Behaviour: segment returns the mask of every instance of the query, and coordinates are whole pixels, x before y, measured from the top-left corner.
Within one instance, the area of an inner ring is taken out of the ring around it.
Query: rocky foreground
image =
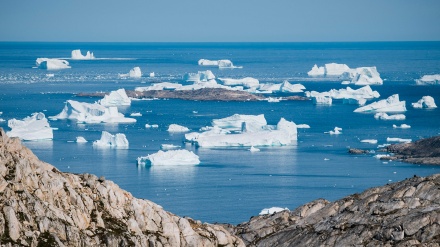
[[[160,206],[149,201],[135,198],[112,182],[89,174],[78,175],[61,172],[51,165],[41,161],[17,139],[7,137],[0,128],[0,246],[246,246],[433,246],[440,246],[440,174],[424,178],[415,176],[404,181],[370,189],[360,194],[355,194],[334,202],[319,199],[304,205],[292,211],[285,211],[270,215],[254,217],[238,226],[202,223],[188,218],[182,218],[165,211]]]

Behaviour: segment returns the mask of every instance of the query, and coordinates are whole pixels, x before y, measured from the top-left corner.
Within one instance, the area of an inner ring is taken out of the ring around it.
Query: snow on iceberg
[[[171,132],[187,132],[189,131],[189,127],[188,129],[187,127],[175,124],[170,124],[168,130],[166,131]]]
[[[440,74],[436,74],[432,75],[425,75],[420,78],[415,80],[417,85],[436,85],[440,84]]]
[[[119,89],[115,91],[111,91],[109,95],[105,95],[104,98],[98,101],[99,104],[105,106],[127,106],[131,105],[131,101],[128,97],[126,93],[125,89]]]
[[[401,101],[399,100],[399,96],[398,94],[394,94],[386,99],[371,103],[371,104],[364,106],[358,108],[353,111],[355,112],[401,112],[406,111],[405,101]]]
[[[126,134],[118,133],[114,135],[113,135],[106,131],[102,131],[101,138],[100,140],[97,140],[93,142],[93,146],[99,147],[103,147],[122,148],[127,148],[129,145],[129,143],[125,135]]]
[[[90,60],[95,59],[94,54],[89,51],[88,50],[85,56],[81,54],[81,50],[79,49],[76,50],[72,50],[71,55],[71,59],[76,60]]]
[[[61,119],[68,119],[75,120],[80,123],[135,123],[137,119],[131,118],[125,118],[123,114],[118,112],[118,108],[113,106],[109,107],[106,107],[96,103],[93,104],[80,102],[72,100],[68,100],[65,105],[61,113],[57,115],[49,118],[56,120]]]
[[[378,112],[380,113],[376,113],[374,116],[375,119],[386,120],[405,120],[406,118],[407,117],[403,114],[399,114],[389,115],[387,113],[383,112]]]
[[[259,85],[259,80],[251,77],[246,77],[241,79],[223,78],[219,78],[219,79],[223,85],[228,86],[242,86],[245,88],[251,88],[258,87]]]
[[[266,208],[262,209],[260,213],[258,214],[261,215],[269,215],[279,212],[286,210],[290,210],[287,208],[276,207],[272,207],[270,208]]]
[[[84,143],[88,142],[84,137],[80,136],[76,137],[76,142],[79,143]]]
[[[412,106],[415,108],[437,108],[436,104],[435,103],[434,98],[430,96],[423,96],[418,102],[412,103]]]
[[[23,140],[29,141],[38,140],[49,140],[53,139],[53,131],[49,124],[47,119],[44,114],[45,113],[34,113],[30,116],[23,119],[24,120],[10,119],[8,122],[8,127],[12,129],[6,133],[9,137],[17,137]]]
[[[399,126],[398,126],[394,124],[393,123],[393,128],[397,128],[406,129],[411,128],[411,126],[406,124],[402,124]]]
[[[140,78],[142,77],[142,73],[140,67],[134,67],[134,68],[130,70],[128,74],[119,74],[117,75],[121,78],[128,78],[126,77],[133,78]]]
[[[37,58],[36,62],[36,66],[41,69],[52,70],[57,70],[71,68],[68,61],[60,59],[42,58]]]
[[[205,82],[216,79],[215,78],[215,75],[209,70],[205,70],[207,71],[199,71],[196,73],[187,73],[183,76],[183,80],[187,81],[196,82]]]
[[[161,150],[156,153],[147,155],[148,156],[142,156],[137,158],[137,164],[141,166],[152,165],[196,165],[200,164],[199,157],[191,151],[186,150],[175,150],[163,151]]]

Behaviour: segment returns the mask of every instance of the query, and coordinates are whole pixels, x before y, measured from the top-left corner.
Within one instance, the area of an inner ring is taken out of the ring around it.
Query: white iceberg
[[[281,101],[282,100],[284,99],[281,97],[269,97],[265,99],[270,103],[277,103]]]
[[[201,66],[217,66],[220,68],[242,68],[242,66],[234,66],[231,60],[224,59],[220,60],[215,60],[201,59],[198,61],[198,65]]]
[[[10,119],[8,122],[8,127],[12,129],[6,133],[9,137],[17,137],[23,140],[29,141],[40,140],[49,140],[53,139],[53,131],[49,124],[47,119],[43,113],[33,113],[32,115],[23,119],[24,120]]]
[[[177,149],[181,147],[182,146],[179,146],[171,144],[161,144],[161,148],[162,150],[166,150]]]
[[[150,72],[149,75],[150,78],[154,78],[155,76],[155,72]]]
[[[175,124],[170,124],[168,130],[166,131],[171,132],[187,132],[189,131],[189,127],[188,129],[187,127]]]
[[[322,105],[332,105],[332,98],[328,96],[322,95],[316,95],[312,97],[313,104]]]
[[[130,114],[130,116],[135,117],[140,117],[143,115],[139,112],[134,112]]]
[[[340,90],[332,89],[331,90],[326,92],[306,91],[305,94],[308,97],[322,96],[326,96],[330,97],[334,99],[347,99],[345,100],[353,99],[357,101],[358,104],[362,99],[369,99],[378,98],[381,96],[380,95],[377,91],[373,91],[369,85],[365,86],[355,90],[349,87],[346,87],[346,89],[338,89]]]
[[[423,96],[418,102],[414,103],[412,103],[412,106],[415,108],[429,108],[427,109],[437,108],[436,104],[435,103],[434,98],[430,96]]]
[[[440,74],[435,74],[433,75],[425,75],[420,78],[415,80],[418,86],[419,85],[436,85],[440,84]]]
[[[216,60],[201,59],[198,61],[198,65],[201,66],[217,66],[219,65],[219,61],[217,60]]]
[[[90,60],[95,59],[94,54],[89,51],[88,50],[85,56],[81,54],[81,50],[79,49],[76,50],[72,50],[71,55],[71,59],[76,60]]]
[[[276,207],[272,207],[270,208],[266,208],[262,209],[260,213],[258,214],[261,215],[269,215],[279,212],[286,210],[290,210],[287,208]]]
[[[79,143],[84,143],[88,142],[84,137],[80,136],[76,137],[76,142]]]
[[[142,73],[140,67],[134,67],[134,68],[130,70],[128,74],[119,74],[117,75],[121,78],[128,78],[126,77],[133,78],[140,78],[142,77]]]
[[[387,113],[383,112],[378,112],[380,113],[376,113],[374,116],[375,119],[386,120],[405,120],[406,118],[407,117],[403,114],[399,114],[389,115]]]
[[[406,111],[405,101],[401,101],[399,100],[399,96],[398,94],[394,94],[386,99],[371,103],[371,104],[364,106],[358,108],[353,111],[355,112],[401,112]]]
[[[411,128],[411,126],[406,124],[402,124],[399,126],[398,126],[394,124],[393,123],[393,128],[397,128],[406,129]]]
[[[122,148],[127,148],[129,145],[129,143],[125,135],[126,134],[118,133],[114,135],[113,135],[106,131],[102,131],[101,139],[93,142],[93,146],[99,147],[103,147]]]
[[[378,141],[375,139],[365,139],[360,141],[363,143],[376,144],[377,144]]]
[[[340,76],[344,73],[350,71],[350,69],[346,64],[328,63],[323,67],[319,67],[315,64],[311,70],[308,73],[309,76],[326,76],[335,77]]]
[[[176,83],[166,82],[162,82],[160,83],[156,83],[146,87],[137,87],[136,86],[135,91],[143,92],[144,91],[163,90],[174,90],[178,88],[182,87],[182,84]]]
[[[212,125],[228,131],[243,131],[244,128],[248,132],[253,132],[261,130],[265,126],[268,124],[263,114],[257,115],[246,115],[234,114],[234,115],[220,119],[216,119],[212,120]]]
[[[412,139],[407,139],[397,138],[393,138],[387,137],[387,140],[385,141],[390,142],[397,142],[408,143],[412,141]]]
[[[306,89],[302,84],[291,84],[286,80],[281,83],[279,91],[285,93],[299,93]]]
[[[98,101],[99,104],[105,106],[127,106],[131,105],[131,101],[129,97],[127,95],[125,89],[119,89],[115,91],[111,91],[109,95],[105,95],[104,98]]]
[[[215,79],[215,75],[209,70],[205,70],[207,71],[199,71],[196,73],[187,73],[183,76],[183,80],[187,81],[196,82],[200,82],[213,80]]]
[[[145,128],[157,128],[160,127],[156,124],[151,124],[153,125],[147,124],[146,123]]]
[[[4,122],[7,121],[2,118],[0,118],[0,122]]]
[[[297,124],[297,128],[299,129],[302,128],[300,129],[305,129],[312,128],[307,124]]]
[[[36,62],[36,66],[39,68],[49,70],[57,70],[71,68],[68,61],[61,59],[42,58],[37,58]]]
[[[49,118],[56,120],[61,119],[68,119],[75,120],[80,123],[135,123],[137,119],[131,118],[125,118],[123,114],[118,112],[117,107],[106,107],[96,103],[93,104],[80,102],[72,100],[67,100],[66,104],[61,113],[57,115]]]
[[[318,67],[316,63],[312,68],[307,74],[310,76],[325,76],[325,68],[321,66],[322,67]]]
[[[250,146],[252,147],[248,150],[251,152],[258,152],[261,150],[257,148],[254,147],[254,146]]]
[[[358,67],[360,68],[353,69],[343,74],[342,77],[348,78],[352,78],[350,83],[357,85],[381,85],[383,84],[383,80],[381,79],[380,75],[377,70],[376,67]]]
[[[342,128],[338,127],[335,127],[334,130],[332,130],[328,132],[325,133],[329,133],[331,135],[335,135],[342,134]]]
[[[249,88],[258,87],[259,85],[259,80],[251,77],[246,77],[241,79],[223,78],[219,78],[219,79],[223,85],[228,86],[242,86],[245,88]]]
[[[160,150],[156,153],[146,156],[142,156],[137,158],[137,164],[141,166],[152,165],[196,165],[200,164],[199,157],[191,151],[185,150],[170,150],[165,152]]]

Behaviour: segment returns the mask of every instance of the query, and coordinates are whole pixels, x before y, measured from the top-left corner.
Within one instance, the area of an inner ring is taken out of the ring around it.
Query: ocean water
[[[349,147],[377,150],[377,145],[361,143],[361,139],[377,139],[379,144],[384,144],[389,136],[415,140],[440,134],[440,110],[413,109],[410,104],[429,94],[440,104],[440,86],[417,86],[414,80],[424,75],[440,73],[440,42],[389,42],[385,43],[81,43],[0,43],[0,111],[5,122],[0,122],[0,126],[8,131],[7,120],[14,118],[22,119],[34,112],[43,112],[48,116],[56,115],[63,109],[65,100],[72,99],[84,102],[96,102],[99,98],[75,96],[80,92],[107,92],[121,88],[131,89],[157,82],[181,82],[182,74],[209,69],[218,77],[240,78],[250,76],[265,82],[279,83],[284,80],[303,84],[308,90],[322,91],[345,88],[338,79],[310,79],[307,74],[314,64],[321,66],[329,62],[343,63],[352,68],[363,66],[376,66],[384,81],[384,85],[371,87],[381,93],[381,100],[397,92],[408,108],[405,121],[387,121],[374,119],[373,114],[352,113],[356,106],[334,101],[333,106],[318,106],[309,101],[283,101],[279,103],[257,102],[210,102],[171,100],[133,101],[131,106],[118,109],[127,116],[134,112],[142,113],[135,124],[78,124],[73,121],[50,121],[50,125],[55,128],[53,141],[23,142],[41,159],[52,164],[62,171],[77,173],[91,173],[112,180],[135,196],[153,201],[179,216],[187,216],[207,222],[224,222],[236,224],[245,221],[265,208],[275,206],[293,209],[309,201],[320,198],[334,200],[369,188],[404,179],[415,175],[424,176],[440,172],[440,167],[381,161],[374,158],[374,154],[362,155],[351,155],[347,153]],[[212,119],[226,117],[235,114],[264,114],[269,124],[275,124],[283,117],[298,124],[309,124],[311,129],[299,129],[297,145],[285,147],[263,147],[260,152],[252,153],[244,148],[199,148],[183,143],[184,134],[171,134],[167,132],[168,125],[174,123],[186,126],[195,131],[210,124]],[[174,144],[195,152],[200,158],[202,164],[195,166],[137,167],[136,157],[158,152],[161,144]],[[72,69],[49,71],[33,68],[38,57],[68,58],[73,49],[90,50],[100,59],[89,61],[70,61]],[[126,134],[131,146],[127,149],[93,148],[92,141],[99,139],[102,130]],[[196,62],[200,59],[229,59],[243,69],[224,69],[200,67]],[[135,66],[139,66],[145,75],[139,79],[119,79],[117,73],[126,73]],[[341,136],[324,134],[336,126],[343,128]],[[392,124],[411,124],[411,129],[393,129]],[[77,136],[83,136],[90,142],[82,144],[73,142]],[[145,123],[159,125],[159,129],[145,129]],[[148,78],[149,72],[155,72],[156,77]],[[356,89],[360,86],[349,85]]]

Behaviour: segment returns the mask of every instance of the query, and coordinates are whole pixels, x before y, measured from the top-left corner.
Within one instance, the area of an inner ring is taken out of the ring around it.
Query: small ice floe
[[[192,111],[193,114],[197,114],[199,112],[197,111]]]
[[[190,165],[196,165],[200,164],[199,157],[191,151],[183,149],[184,150],[177,150],[161,151],[161,150],[156,153],[145,156],[137,157],[137,164],[141,166],[152,165]]]
[[[0,122],[4,122],[7,121],[2,118],[0,118]]]
[[[311,127],[307,124],[297,124],[297,128],[300,129],[300,128],[305,129],[307,129]]]
[[[257,148],[254,147],[254,146],[250,146],[252,147],[248,150],[251,152],[258,152],[261,150]]]
[[[133,112],[135,113],[131,113],[130,116],[135,117],[139,117],[143,115],[139,112]]]
[[[244,68],[241,66],[234,66],[231,60],[225,59],[219,60],[215,60],[201,59],[198,61],[198,65],[201,66],[215,66],[221,69],[226,68],[232,68],[230,69],[239,68]]]
[[[146,123],[145,128],[157,128],[160,127],[156,124],[151,124],[153,125],[147,124]]]
[[[327,158],[324,158],[324,161],[329,161],[331,159]]]
[[[161,144],[161,149],[164,150],[169,150],[181,148],[181,146],[170,144]]]
[[[380,148],[378,149],[383,148],[384,148],[391,145],[392,144],[387,144],[389,143],[385,144],[382,144],[377,146],[377,148]]]
[[[88,142],[84,137],[80,136],[76,137],[76,142],[79,143],[84,143]]]
[[[114,135],[113,135],[106,131],[102,131],[101,139],[93,142],[93,146],[99,147],[103,147],[122,148],[127,148],[129,145],[129,143],[125,135],[126,134],[118,133]]]
[[[391,157],[391,155],[387,154],[378,154],[374,156],[376,159],[380,159],[384,157]]]
[[[150,72],[149,77],[151,78],[155,77],[155,72]]]
[[[407,117],[403,114],[399,114],[389,115],[387,113],[383,112],[378,112],[380,113],[376,113],[374,116],[375,119],[386,120],[405,120],[406,118]]]
[[[170,125],[169,126],[169,127],[167,131],[170,132],[187,132],[189,131],[189,127],[188,129],[187,127],[176,124],[172,124]]]
[[[272,103],[277,103],[281,101],[283,99],[280,97],[269,97],[265,100],[267,100],[267,102]]]
[[[378,141],[375,139],[365,139],[360,141],[363,143],[376,144],[377,144]]]
[[[396,142],[407,143],[412,141],[412,139],[407,139],[397,138],[393,138],[387,137],[387,142]]]
[[[260,213],[258,214],[261,215],[268,215],[272,214],[286,210],[290,210],[287,208],[276,207],[272,207],[270,208],[266,208],[262,209]]]
[[[57,70],[71,68],[68,61],[60,59],[46,58],[37,58],[36,62],[36,66],[41,69],[52,70]]]
[[[435,103],[434,98],[430,96],[423,96],[418,102],[412,103],[412,106],[415,108],[424,108],[428,109],[437,108],[436,104]]]
[[[327,134],[333,135],[342,134],[342,128],[339,127],[335,127],[334,130],[332,130],[328,132],[323,132],[325,133],[329,133]]]
[[[411,128],[411,126],[406,124],[402,124],[399,126],[398,126],[394,124],[393,123],[393,128],[397,128],[406,129]]]

